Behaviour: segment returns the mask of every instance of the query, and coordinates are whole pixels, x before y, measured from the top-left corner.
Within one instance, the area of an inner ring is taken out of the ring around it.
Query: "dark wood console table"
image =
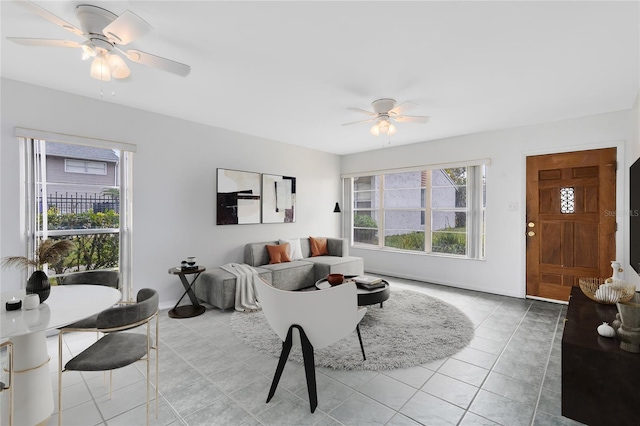
[[[598,335],[596,329],[603,321],[612,324],[617,312],[616,306],[600,304],[587,298],[578,287],[572,288],[562,339],[562,415],[592,426],[603,425],[640,425],[640,393],[638,389],[640,382],[640,355],[620,349],[620,340],[616,338],[606,338]]]

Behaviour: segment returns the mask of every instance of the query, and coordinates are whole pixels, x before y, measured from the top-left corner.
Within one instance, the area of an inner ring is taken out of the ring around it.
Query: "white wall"
[[[184,291],[177,277],[167,273],[168,268],[176,265],[187,256],[197,256],[199,264],[211,267],[242,260],[244,243],[312,235],[339,236],[339,215],[333,213],[333,208],[341,193],[340,174],[340,158],[334,155],[120,106],[105,100],[86,98],[2,78],[1,82],[0,185],[0,257],[25,254],[21,230],[21,190],[18,140],[14,136],[14,127],[21,127],[136,144],[138,150],[134,157],[134,206],[133,283],[135,289],[150,287],[159,290],[163,306],[172,305]],[[215,226],[215,173],[217,167],[293,176],[297,177],[297,222],[293,224],[237,225]],[[2,270],[0,277],[1,291],[19,288],[24,281],[22,274],[14,270]]]
[[[637,111],[629,110],[557,122],[463,136],[349,155],[342,158],[342,170],[344,174],[488,158],[492,161],[487,169],[486,246],[486,260],[466,260],[440,256],[410,255],[389,251],[352,248],[350,254],[363,257],[368,271],[518,297],[524,297],[526,293],[525,278],[525,194],[525,158],[529,155],[617,146],[620,167],[617,182],[617,210],[622,211],[628,206],[626,170],[630,143],[637,145],[637,133],[634,142],[633,126],[638,124]],[[617,235],[618,260],[628,263],[628,220],[621,218]],[[517,211],[508,211],[509,203],[518,203]]]

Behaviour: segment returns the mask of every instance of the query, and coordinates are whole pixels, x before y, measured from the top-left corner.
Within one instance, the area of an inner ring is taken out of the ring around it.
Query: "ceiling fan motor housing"
[[[395,107],[397,103],[394,99],[386,98],[382,98],[372,102],[372,106],[374,110],[378,114],[386,114]]]
[[[117,15],[105,9],[91,5],[81,4],[76,7],[75,11],[77,18],[80,22],[82,31],[86,34],[95,35],[103,35],[104,28],[106,27],[117,18]]]

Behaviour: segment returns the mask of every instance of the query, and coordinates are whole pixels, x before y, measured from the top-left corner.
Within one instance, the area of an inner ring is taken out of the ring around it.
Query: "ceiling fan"
[[[125,46],[150,31],[152,27],[140,17],[128,9],[119,16],[101,7],[85,4],[78,5],[75,10],[76,17],[80,23],[80,29],[30,1],[20,1],[34,12],[62,28],[86,39],[84,42],[35,38],[7,37],[7,39],[23,45],[36,46],[78,48],[82,49],[82,60],[93,58],[90,73],[91,77],[104,81],[108,81],[113,77],[117,79],[127,78],[130,74],[130,70],[120,54],[132,61],[185,77],[190,73],[190,66],[171,60],[134,49],[122,50],[120,46]]]
[[[372,102],[373,112],[359,108],[351,107],[347,109],[363,113],[372,117],[368,119],[342,124],[347,125],[374,122],[370,130],[373,135],[377,136],[381,133],[391,135],[397,132],[394,122],[403,123],[407,122],[422,123],[426,123],[430,117],[426,116],[404,115],[405,111],[415,108],[418,104],[408,101],[398,104],[394,99],[386,98],[382,98]]]

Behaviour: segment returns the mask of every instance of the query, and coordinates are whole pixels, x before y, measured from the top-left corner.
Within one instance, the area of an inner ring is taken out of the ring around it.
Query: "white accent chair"
[[[314,358],[314,349],[324,348],[345,337],[355,330],[357,331],[363,356],[366,359],[359,328],[359,324],[366,312],[366,308],[358,307],[356,283],[346,283],[326,289],[313,291],[291,291],[281,290],[270,285],[261,279],[255,282],[258,298],[268,323],[283,342],[283,347],[268,397],[267,404],[274,395],[293,343],[301,343],[311,410],[312,414],[317,406],[317,397]]]

